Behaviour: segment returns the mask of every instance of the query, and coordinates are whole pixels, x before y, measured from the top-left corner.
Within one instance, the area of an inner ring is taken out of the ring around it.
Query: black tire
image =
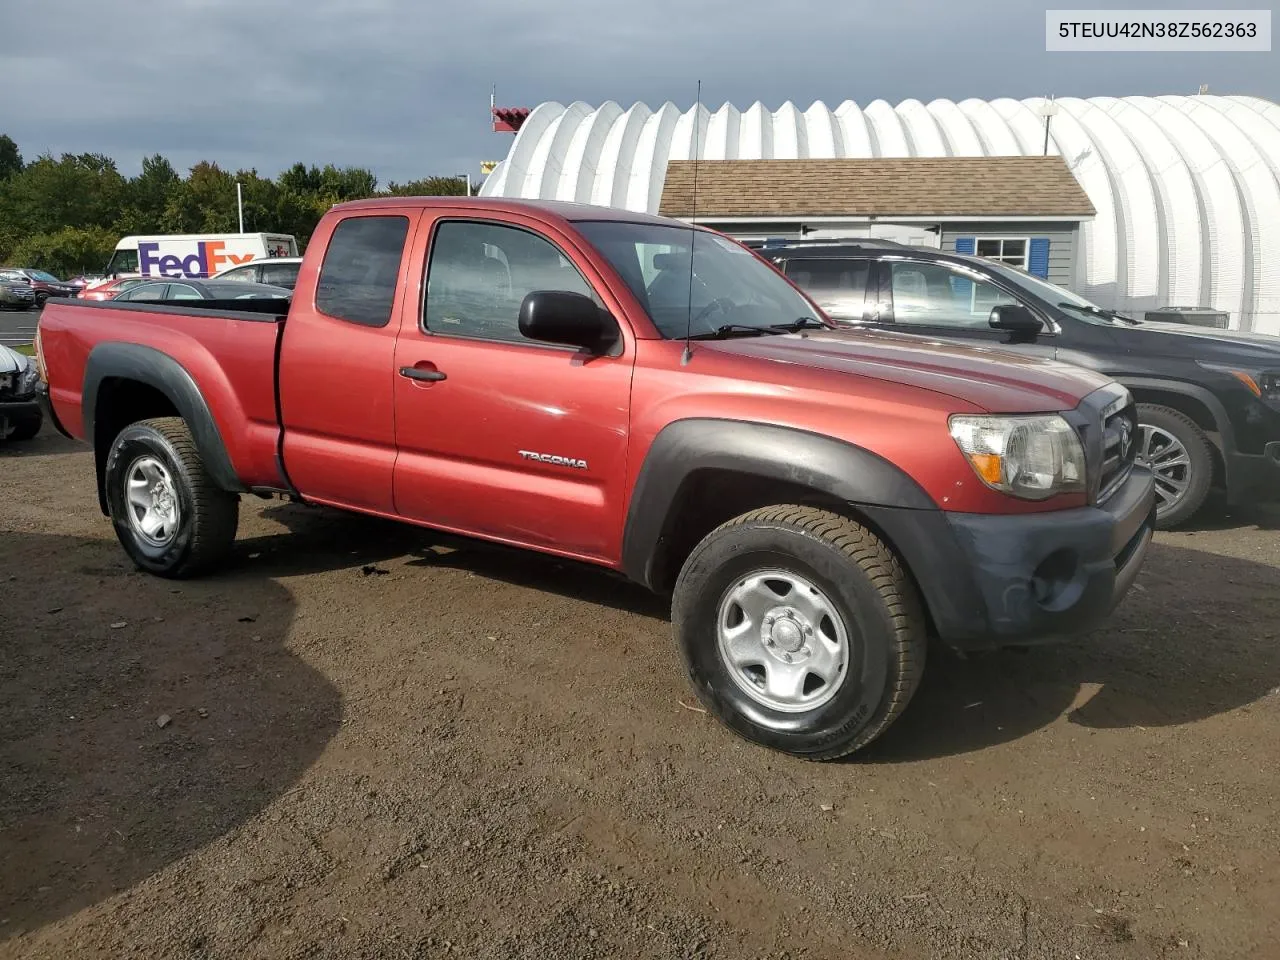
[[[855,752],[882,734],[904,710],[921,680],[926,644],[925,620],[916,590],[890,550],[870,531],[846,517],[813,507],[780,504],[750,512],[721,525],[696,546],[681,569],[673,594],[672,623],[691,685],[708,710],[744,739],[802,758],[827,761]],[[719,651],[717,619],[722,599],[749,574],[764,568],[778,568],[803,576],[824,593],[843,620],[849,635],[849,653],[841,682],[828,702],[804,712],[781,712],[757,701],[740,687]]]
[[[48,298],[48,294],[42,293],[35,293],[35,305],[39,308],[43,308]]]
[[[179,417],[164,417],[137,422],[125,428],[114,440],[107,458],[104,480],[110,517],[121,544],[139,569],[163,577],[177,579],[192,577],[216,567],[229,553],[238,527],[238,496],[218,488],[204,467],[187,424]],[[171,476],[179,513],[176,530],[169,541],[158,546],[143,539],[129,523],[126,490],[130,468],[144,455],[156,458]]]
[[[27,441],[32,439],[39,433],[43,423],[42,415],[20,421],[7,438],[8,441]]]
[[[1198,425],[1187,416],[1175,409],[1160,405],[1141,403],[1136,407],[1140,429],[1145,425],[1167,432],[1177,440],[1187,451],[1189,462],[1185,475],[1188,485],[1182,496],[1171,507],[1162,507],[1158,498],[1156,528],[1163,530],[1173,529],[1188,522],[1200,511],[1211,490],[1214,471],[1214,457],[1210,442]],[[1168,490],[1168,486],[1162,486],[1158,476],[1156,488]]]

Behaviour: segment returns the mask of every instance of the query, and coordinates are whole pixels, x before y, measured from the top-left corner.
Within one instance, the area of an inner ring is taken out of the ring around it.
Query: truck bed
[[[286,486],[276,457],[281,428],[275,386],[278,346],[287,313],[287,300],[185,301],[181,306],[157,303],[127,303],[57,300],[48,303],[40,320],[40,335],[47,365],[62,373],[50,383],[50,397],[59,411],[62,428],[80,440],[91,437],[94,424],[85,422],[84,389],[92,350],[107,348],[134,352],[142,363],[154,351],[172,358],[201,389],[236,475],[246,488],[280,488]]]

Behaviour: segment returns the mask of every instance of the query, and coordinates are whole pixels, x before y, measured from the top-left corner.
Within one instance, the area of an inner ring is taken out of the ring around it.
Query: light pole
[[[239,233],[244,234],[243,209],[241,183],[237,181],[236,185],[239,228]]]
[[[456,175],[458,178],[465,179],[466,185],[466,197],[472,197],[472,188],[470,174],[466,173]]]
[[[1046,97],[1039,108],[1038,112],[1045,119],[1043,155],[1047,156],[1049,141],[1051,118],[1059,111],[1053,97]]]

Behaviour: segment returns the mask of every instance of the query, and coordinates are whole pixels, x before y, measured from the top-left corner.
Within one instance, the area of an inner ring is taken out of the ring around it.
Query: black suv
[[[1201,509],[1211,489],[1224,490],[1228,505],[1273,498],[1280,490],[1280,337],[1140,321],[1097,306],[1075,294],[1021,270],[996,261],[883,241],[800,242],[773,246],[752,245],[818,302],[834,321],[939,340],[964,340],[1060,360],[1108,374],[1129,388],[1139,406],[1138,458],[1150,464],[1156,477],[1158,527],[1166,529],[1186,522]]]

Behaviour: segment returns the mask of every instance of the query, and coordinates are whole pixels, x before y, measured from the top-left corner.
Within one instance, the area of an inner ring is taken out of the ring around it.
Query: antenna
[[[698,168],[700,149],[700,129],[701,83],[700,78],[697,83],[697,96],[693,116],[694,157],[692,199],[690,222],[691,223],[690,258],[685,346],[681,359],[681,365],[687,365],[691,358],[692,291],[694,276],[694,255],[697,233],[696,227]]]

